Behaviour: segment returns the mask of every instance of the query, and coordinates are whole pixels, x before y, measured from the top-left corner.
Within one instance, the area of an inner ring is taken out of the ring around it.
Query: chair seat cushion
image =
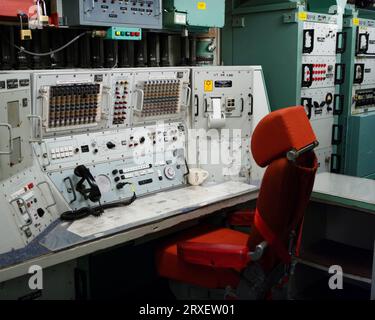
[[[221,228],[209,226],[203,226],[193,229],[167,241],[159,247],[156,253],[156,264],[159,275],[173,280],[191,284],[207,288],[224,288],[227,286],[236,287],[239,281],[239,277],[238,270],[223,269],[196,265],[185,262],[182,258],[178,256],[177,249],[177,243],[186,241],[213,244],[222,244],[245,245],[247,244],[249,237],[247,234],[226,228]]]

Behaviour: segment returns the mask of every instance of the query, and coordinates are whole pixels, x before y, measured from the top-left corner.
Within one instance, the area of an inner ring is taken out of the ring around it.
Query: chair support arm
[[[254,252],[249,252],[249,254],[251,261],[259,261],[262,257],[266,248],[268,247],[268,243],[265,241],[263,241],[263,242],[257,245]]]

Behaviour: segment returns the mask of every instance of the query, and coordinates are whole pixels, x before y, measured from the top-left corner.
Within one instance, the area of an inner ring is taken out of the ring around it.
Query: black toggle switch
[[[108,149],[112,149],[116,147],[116,146],[113,142],[109,141],[110,142],[106,142],[108,143],[106,144]]]

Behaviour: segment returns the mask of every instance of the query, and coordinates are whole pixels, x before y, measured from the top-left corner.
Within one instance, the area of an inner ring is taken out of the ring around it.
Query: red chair
[[[171,287],[177,298],[240,298],[257,299],[264,298],[271,288],[287,275],[294,246],[293,241],[298,235],[305,211],[309,201],[318,165],[313,149],[318,145],[315,135],[303,107],[291,107],[273,112],[262,120],[253,133],[251,146],[253,157],[259,166],[268,167],[264,175],[255,212],[252,217],[249,213],[240,212],[231,217],[232,223],[242,225],[252,224],[251,233],[247,234],[227,228],[220,228],[207,225],[192,229],[161,245],[156,254],[156,264],[159,275],[171,280]]]

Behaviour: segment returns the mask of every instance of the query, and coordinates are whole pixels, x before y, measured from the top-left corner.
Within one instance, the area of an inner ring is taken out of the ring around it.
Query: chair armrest
[[[199,265],[220,268],[232,268],[242,270],[249,264],[250,256],[248,246],[224,244],[212,244],[192,242],[183,242],[178,244],[178,255],[186,262]]]
[[[245,210],[243,211],[239,211],[229,214],[228,217],[227,221],[228,225],[233,226],[242,226],[249,227],[253,225],[254,218],[255,214],[255,210]]]

